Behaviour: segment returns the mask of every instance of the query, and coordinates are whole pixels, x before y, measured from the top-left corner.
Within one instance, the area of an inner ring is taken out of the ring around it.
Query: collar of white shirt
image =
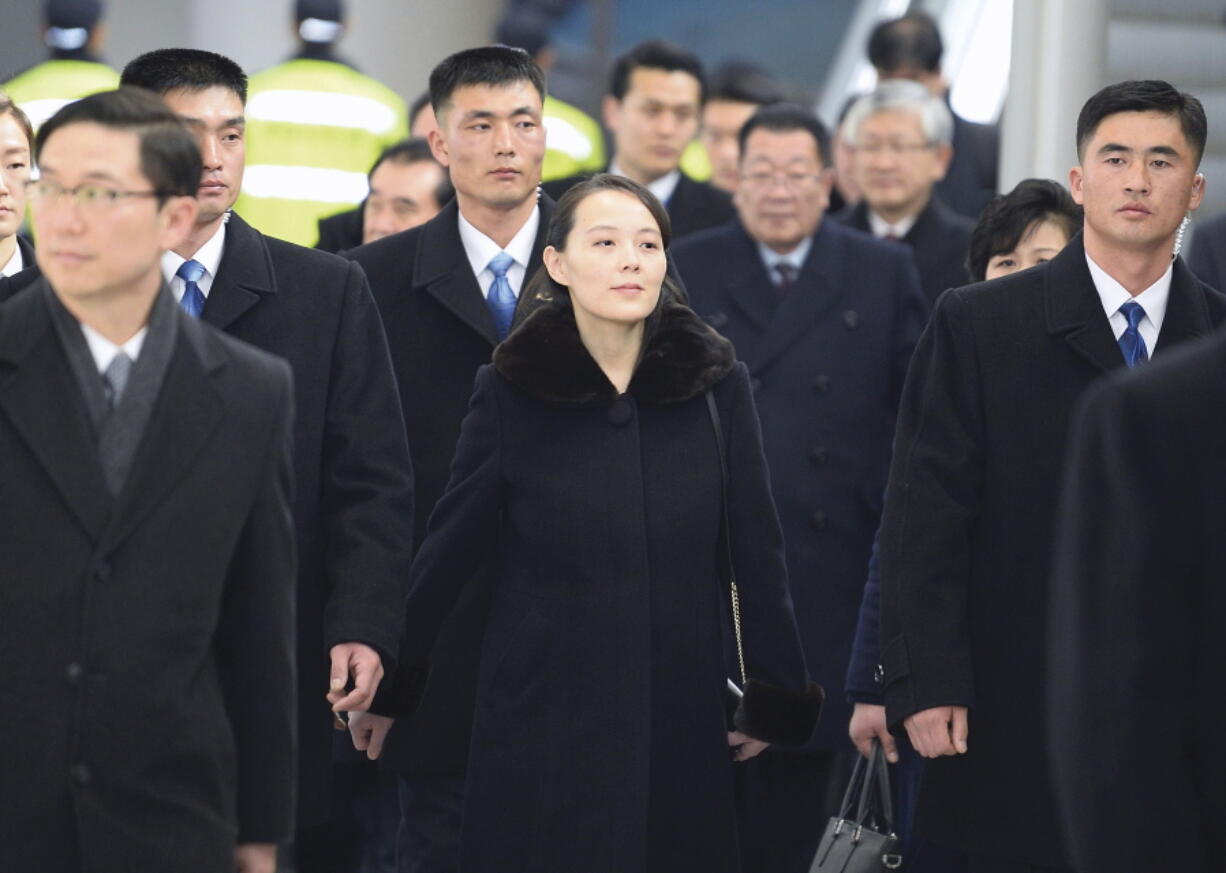
[[[0,270],[0,276],[10,276],[22,270],[25,266],[20,245],[16,245],[12,256],[4,266]]]
[[[1165,316],[1173,274],[1173,260],[1159,279],[1145,290],[1134,297],[1116,280],[1103,270],[1087,253],[1085,259],[1105,313],[1118,340],[1127,327],[1127,319],[1119,310],[1121,305],[1133,299],[1145,310],[1145,316],[1137,327],[1146,343],[1148,351],[1152,353]]]
[[[680,169],[676,169],[644,186],[666,206],[673,195],[681,177]],[[620,169],[616,161],[610,163],[608,172],[614,175],[629,176]]]
[[[919,214],[902,219],[892,225],[873,211],[868,209],[868,218],[872,234],[880,239],[892,235],[898,240],[902,240],[915,224]]]
[[[776,266],[781,263],[788,263],[795,268],[798,276],[812,246],[812,237],[807,237],[789,252],[781,254],[772,250],[760,242],[757,243],[757,248],[772,281],[777,286],[780,282],[780,277],[776,271]]]
[[[192,258],[204,267],[205,271],[197,284],[203,296],[207,299],[223,255],[226,229],[231,212],[227,212],[213,235],[199,248]],[[179,268],[187,259],[172,251],[166,251],[162,257],[163,274],[176,300],[181,300],[185,290],[185,280],[176,276]]]
[[[140,330],[127,341],[118,346],[84,323],[79,324],[97,368],[100,374],[104,373],[111,363],[114,357],[121,351],[126,354],[134,364],[138,358],[147,334],[147,325],[142,326]]]
[[[490,262],[495,256],[504,251],[513,258],[513,263],[506,274],[514,295],[518,297],[532,253],[540,223],[540,208],[538,204],[533,210],[529,218],[503,250],[497,243],[470,223],[464,216],[462,212],[458,212],[459,235],[474,274],[478,279],[483,295],[487,295],[494,280],[493,273],[488,268]]]

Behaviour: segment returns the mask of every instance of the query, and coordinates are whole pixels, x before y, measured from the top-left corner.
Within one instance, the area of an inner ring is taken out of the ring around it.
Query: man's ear
[[[604,126],[611,132],[616,131],[620,114],[621,102],[617,98],[612,95],[605,95],[602,99],[602,118]]]
[[[431,150],[436,160],[444,167],[449,167],[449,153],[446,140],[441,130],[441,125],[429,131],[427,138]]]
[[[1194,211],[1201,205],[1205,193],[1206,185],[1206,179],[1204,174],[1198,172],[1194,177],[1191,195],[1189,200],[1188,211]]]
[[[161,226],[159,244],[163,250],[174,250],[184,244],[194,228],[198,213],[198,202],[194,196],[176,196],[168,198],[161,208],[160,213]]]
[[[1083,194],[1083,173],[1082,169],[1079,165],[1071,168],[1068,175],[1069,181],[1069,190],[1074,202],[1080,205],[1084,205]]]
[[[938,174],[935,177],[935,182],[944,179],[947,172],[953,156],[953,149],[951,145],[947,143],[939,143],[936,147],[936,169]]]

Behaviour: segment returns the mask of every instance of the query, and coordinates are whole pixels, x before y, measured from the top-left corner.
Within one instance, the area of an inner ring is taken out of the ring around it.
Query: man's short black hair
[[[939,72],[943,50],[943,45],[939,29],[934,18],[926,12],[914,11],[898,18],[880,22],[873,28],[868,43],[868,58],[873,67],[887,73],[903,70],[919,70],[931,73]]]
[[[235,62],[222,55],[203,50],[184,48],[171,48],[151,51],[134,58],[124,69],[121,75],[121,85],[141,87],[160,95],[179,89],[198,91],[217,86],[226,88],[237,94],[244,106],[247,100],[248,82],[246,74]]]
[[[409,164],[427,162],[440,167],[441,179],[433,192],[436,202],[440,207],[452,199],[454,191],[448,171],[438,163],[426,139],[418,137],[403,139],[385,148],[372,166],[367,179],[371,178],[380,165],[386,162]]]
[[[1032,178],[1021,181],[1010,193],[995,196],[985,207],[971,235],[967,263],[968,272],[973,282],[983,281],[991,258],[1000,254],[1014,251],[1029,228],[1037,221],[1050,221],[1058,225],[1069,240],[1081,230],[1083,219],[1082,209],[1060,183],[1051,180]]]
[[[1207,121],[1203,106],[1197,98],[1161,80],[1129,80],[1104,87],[1084,104],[1079,115],[1076,130],[1076,143],[1079,160],[1084,159],[1084,150],[1100,124],[1108,116],[1122,112],[1157,112],[1176,117],[1188,144],[1193,148],[1197,167],[1203,154],[1207,137]]]
[[[609,93],[620,102],[629,90],[631,75],[634,70],[642,68],[661,70],[668,72],[684,72],[694,77],[699,82],[699,104],[705,104],[707,97],[707,83],[701,62],[696,55],[677,45],[663,41],[653,40],[635,46],[615,61],[611,77]]]
[[[141,170],[158,196],[159,205],[172,196],[196,196],[200,180],[201,155],[195,138],[180,119],[161,99],[145,90],[132,87],[122,87],[117,90],[96,93],[66,105],[43,124],[36,136],[34,150],[36,162],[49,138],[58,130],[72,124],[87,123],[136,134],[139,141]]]
[[[745,157],[747,140],[753,131],[759,129],[783,133],[800,130],[807,132],[813,136],[822,168],[831,167],[830,135],[823,123],[810,111],[795,104],[777,103],[759,108],[742,126],[738,134],[738,143],[741,159]]]
[[[522,49],[499,45],[469,49],[452,54],[436,66],[430,74],[429,85],[430,100],[437,117],[448,105],[456,89],[468,86],[507,86],[526,81],[532,84],[543,102],[546,95],[544,75],[528,53]]]
[[[782,89],[769,73],[754,64],[734,61],[723,64],[713,72],[708,87],[707,102],[720,100],[762,106],[780,102],[784,99]]]

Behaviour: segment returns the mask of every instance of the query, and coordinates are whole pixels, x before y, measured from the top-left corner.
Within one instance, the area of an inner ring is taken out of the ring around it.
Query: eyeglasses
[[[936,144],[932,142],[914,143],[905,143],[889,141],[868,141],[861,144],[849,144],[849,148],[855,151],[874,156],[883,152],[896,156],[923,151],[933,148]]]
[[[86,210],[99,211],[110,209],[125,198],[166,196],[160,191],[130,191],[120,190],[94,184],[82,184],[70,189],[62,186],[54,182],[40,179],[26,183],[25,187],[28,199],[35,203],[54,203],[67,196],[79,207]]]
[[[766,189],[781,181],[784,186],[791,190],[801,190],[819,181],[820,175],[815,174],[771,172],[760,170],[744,174],[742,178],[748,186],[759,189]]]

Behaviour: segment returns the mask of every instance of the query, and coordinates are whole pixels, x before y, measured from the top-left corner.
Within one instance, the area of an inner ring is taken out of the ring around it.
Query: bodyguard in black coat
[[[363,229],[364,205],[360,205],[356,208],[323,218],[318,221],[318,240],[314,247],[323,251],[338,254],[361,245],[363,241]]]
[[[1210,870],[1219,868],[1218,824],[1226,815],[1221,789],[1226,767],[1219,731],[1226,717],[1219,681],[1226,668],[1226,640],[1220,630],[1226,611],[1226,503],[1222,490],[1226,477],[1222,410],[1226,408],[1226,333],[1213,336],[1088,391],[1073,426],[1058,532],[1052,595],[1050,729],[1058,798],[1077,869],[1086,873],[1145,873],[1156,870]],[[1177,822],[1178,839],[1154,822]]]

